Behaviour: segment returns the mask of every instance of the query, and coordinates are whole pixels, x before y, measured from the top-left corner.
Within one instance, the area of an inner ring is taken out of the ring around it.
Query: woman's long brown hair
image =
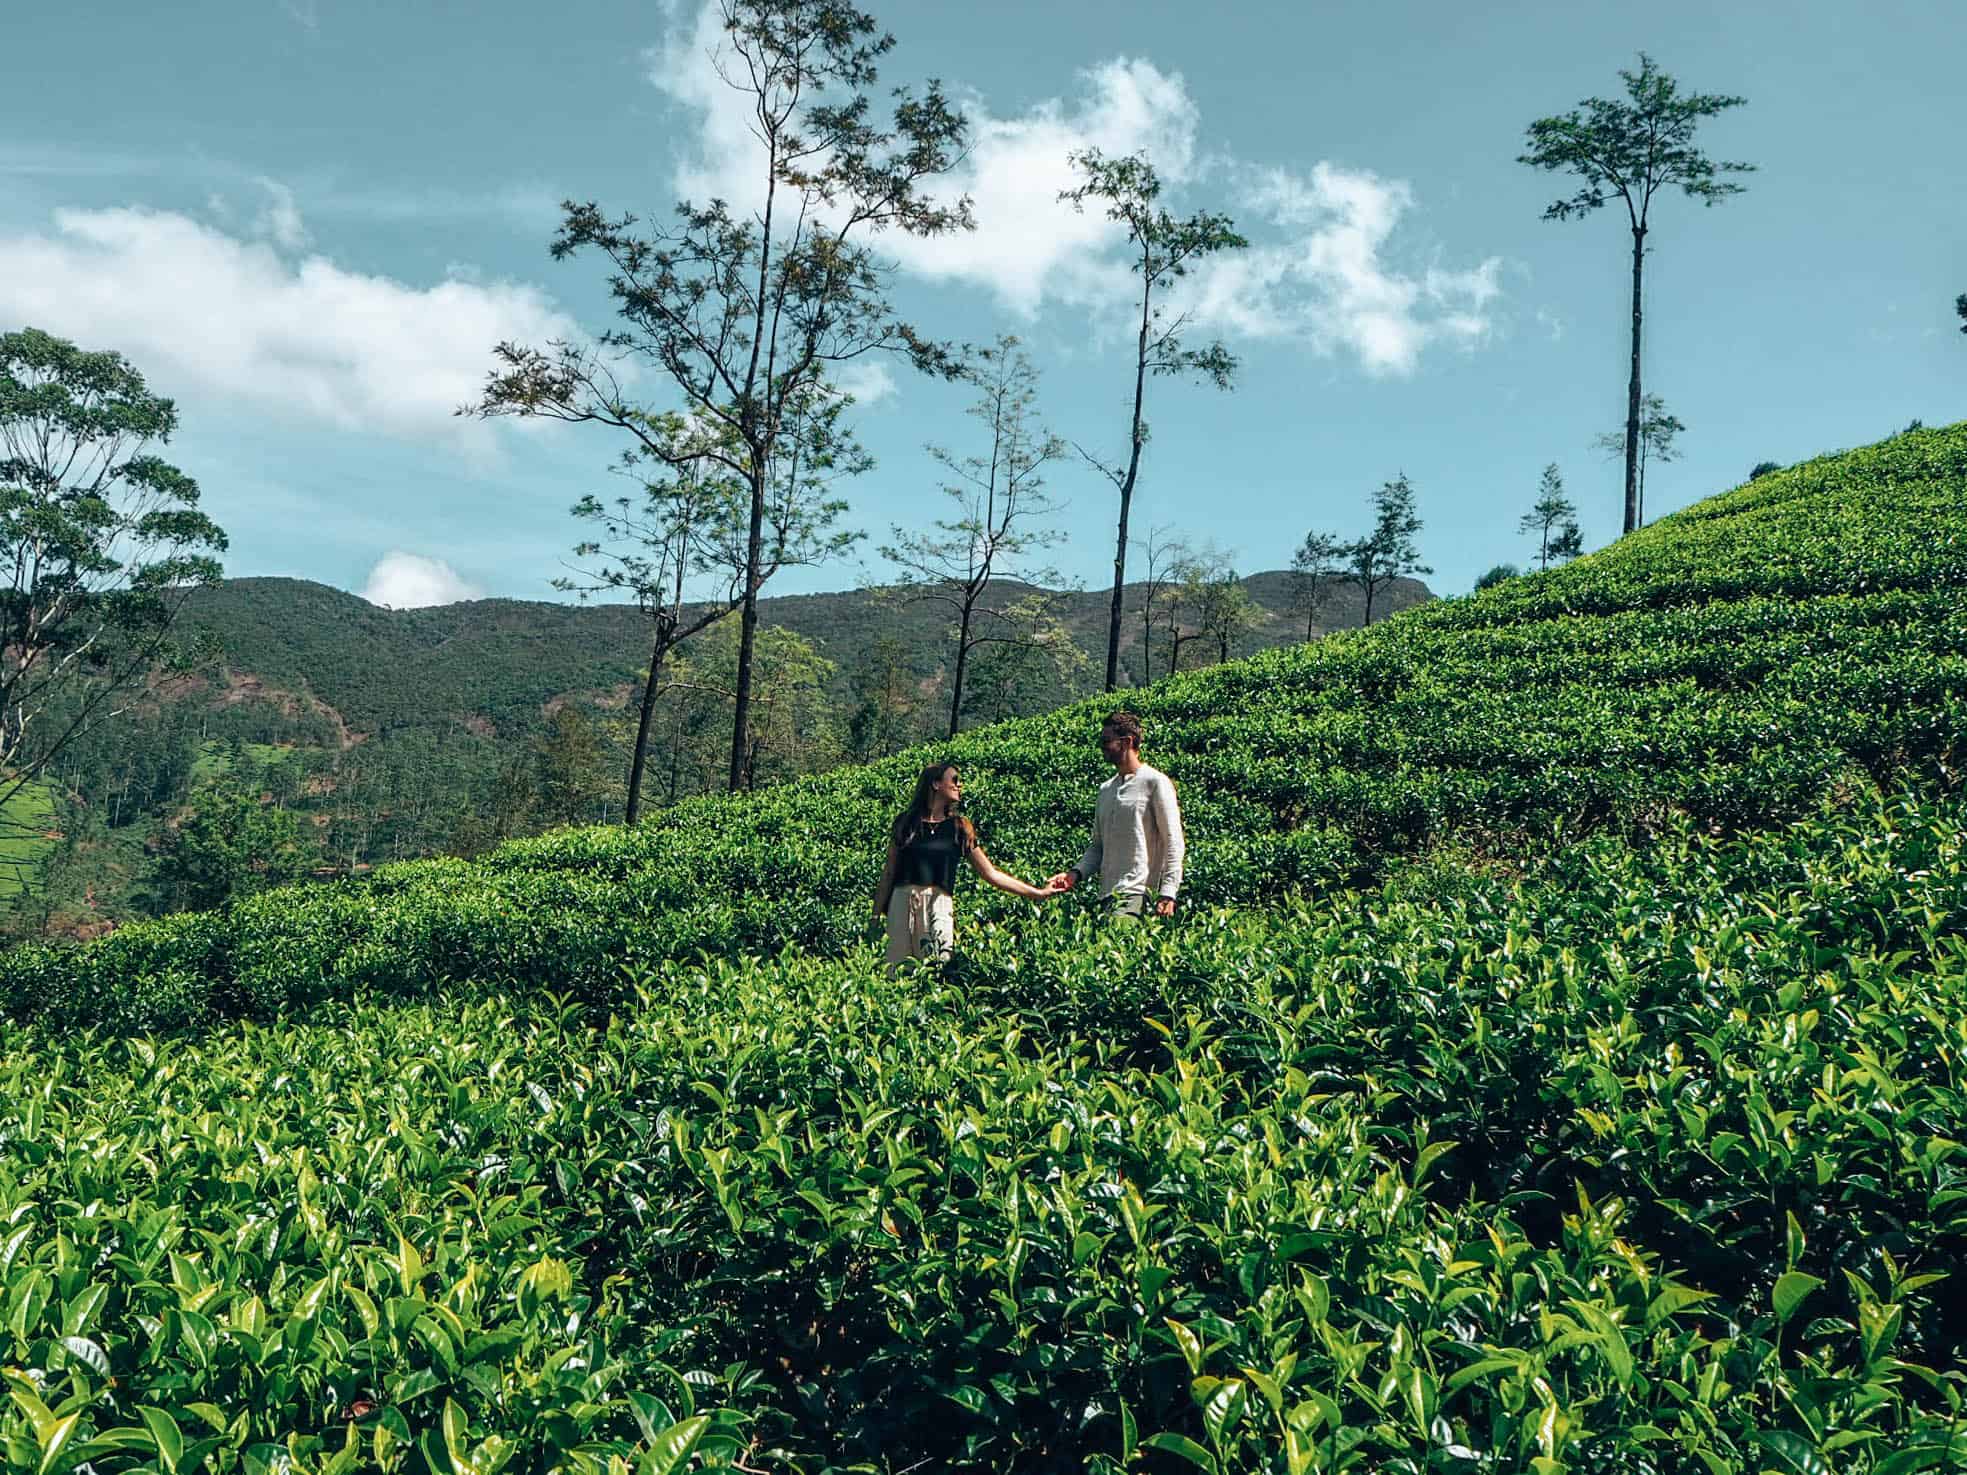
[[[905,847],[915,839],[922,825],[926,823],[934,787],[948,771],[959,768],[957,764],[945,761],[929,765],[919,773],[909,805],[895,820],[891,828],[891,839],[898,849]],[[974,828],[966,817],[956,815],[960,850],[967,851],[975,845]]]

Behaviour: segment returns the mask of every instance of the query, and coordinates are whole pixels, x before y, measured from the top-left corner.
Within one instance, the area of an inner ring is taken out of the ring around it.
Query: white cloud
[[[1184,283],[1175,303],[1199,332],[1300,341],[1319,354],[1351,353],[1370,374],[1411,372],[1429,345],[1477,343],[1489,333],[1502,263],[1493,258],[1460,270],[1417,262],[1397,245],[1396,228],[1416,208],[1413,189],[1402,181],[1321,161],[1306,173],[1260,169],[1202,148],[1200,111],[1182,78],[1140,58],[1117,57],[1082,71],[1076,96],[1044,100],[1015,116],[996,116],[978,95],[962,100],[972,129],[969,153],[935,191],[972,198],[978,229],[924,239],[891,233],[879,243],[906,270],[927,280],[978,285],[1022,317],[1056,306],[1092,313],[1099,324],[1131,295],[1123,230],[1094,206],[1080,213],[1057,197],[1078,182],[1067,158],[1077,149],[1096,148],[1111,156],[1145,151],[1167,187],[1162,201],[1179,214],[1226,199],[1252,247],[1209,259]],[[720,196],[743,210],[760,200],[754,125],[742,94],[719,74],[736,60],[725,45],[716,3],[705,3],[648,55],[650,80],[694,120],[694,134],[673,175],[678,195],[700,201]]]
[[[287,251],[299,251],[309,243],[309,236],[302,222],[293,191],[275,180],[263,178],[259,181],[270,197],[256,223],[261,233],[271,238],[277,246]]]
[[[383,608],[406,609],[454,603],[481,597],[482,591],[461,577],[446,562],[401,550],[392,550],[384,555],[373,568],[361,593],[362,598]]]
[[[452,413],[479,393],[495,343],[508,338],[533,343],[577,335],[574,324],[536,287],[448,280],[424,288],[346,269],[320,254],[298,256],[291,248],[306,236],[292,198],[276,188],[259,226],[271,239],[242,239],[181,214],[132,208],[57,211],[50,234],[0,235],[0,321],[34,324],[89,347],[113,347],[131,359],[160,391],[177,396],[194,393],[285,413],[342,429],[417,439],[476,442],[485,429]]]
[[[1410,373],[1424,349],[1435,342],[1470,344],[1484,338],[1490,329],[1489,308],[1501,294],[1499,257],[1468,270],[1402,270],[1389,261],[1389,243],[1402,216],[1414,207],[1413,189],[1404,182],[1320,162],[1304,175],[1277,169],[1260,172],[1242,192],[1241,206],[1277,227],[1277,237],[1211,260],[1180,296],[1199,323],[1253,339],[1299,338],[1321,354],[1349,350],[1370,373]]]
[[[838,366],[828,377],[837,388],[853,396],[857,407],[865,408],[897,394],[898,384],[888,364],[871,356],[863,356]]]

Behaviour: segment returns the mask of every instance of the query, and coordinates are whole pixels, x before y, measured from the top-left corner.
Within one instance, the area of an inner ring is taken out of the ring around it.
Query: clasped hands
[[[1041,899],[1072,890],[1078,883],[1078,877],[1072,872],[1068,871],[1055,874],[1049,878],[1041,889]],[[1175,909],[1175,898],[1163,896],[1156,899],[1154,909],[1156,915],[1163,918],[1173,917]]]

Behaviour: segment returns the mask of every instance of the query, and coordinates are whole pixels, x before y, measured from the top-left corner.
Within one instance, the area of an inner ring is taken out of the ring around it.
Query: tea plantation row
[[[1200,904],[1258,903],[1299,890],[1374,883],[1398,861],[1446,843],[1513,857],[1596,830],[1643,836],[1677,813],[1724,832],[1810,811],[1820,798],[1957,772],[1967,717],[1967,425],[1810,462],[1698,505],[1571,566],[1399,616],[1378,627],[1126,693],[1149,723],[1148,758],[1177,778],[1191,835],[1189,898]],[[569,832],[507,846],[482,862],[431,861],[386,868],[370,882],[276,892],[225,911],[134,926],[84,949],[22,948],[0,957],[0,1016],[163,1029],[236,1015],[266,1018],[332,998],[414,997],[453,981],[613,992],[623,964],[794,946],[838,955],[862,936],[885,828],[927,750],[755,796],[687,803],[636,829]],[[968,735],[938,751],[965,765],[971,808],[996,861],[1028,875],[1048,874],[1078,855],[1102,768],[1093,738],[1110,698]],[[985,917],[1011,914],[995,896],[965,901]]]
[[[11,1035],[0,1083],[0,1457],[15,1470],[205,1472],[758,1470],[1672,1472],[1904,1475],[1967,1464],[1961,1265],[1966,1252],[1967,812],[1958,799],[1859,806],[1732,842],[1675,826],[1645,847],[1601,835],[1508,878],[1444,864],[1407,871],[1394,887],[1256,914],[1203,910],[1178,927],[1101,930],[1074,916],[978,928],[954,973],[884,978],[871,953],[653,963],[612,1013],[523,992],[324,1006],[309,1021],[159,1039],[28,1025]]]

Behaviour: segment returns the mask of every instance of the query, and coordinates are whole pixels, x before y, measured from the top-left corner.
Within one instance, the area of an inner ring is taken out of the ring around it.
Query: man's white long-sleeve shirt
[[[1151,893],[1171,899],[1177,896],[1183,878],[1185,839],[1174,783],[1165,774],[1143,763],[1133,774],[1115,773],[1098,791],[1091,843],[1073,869],[1082,878],[1098,874],[1101,879],[1100,895]]]

